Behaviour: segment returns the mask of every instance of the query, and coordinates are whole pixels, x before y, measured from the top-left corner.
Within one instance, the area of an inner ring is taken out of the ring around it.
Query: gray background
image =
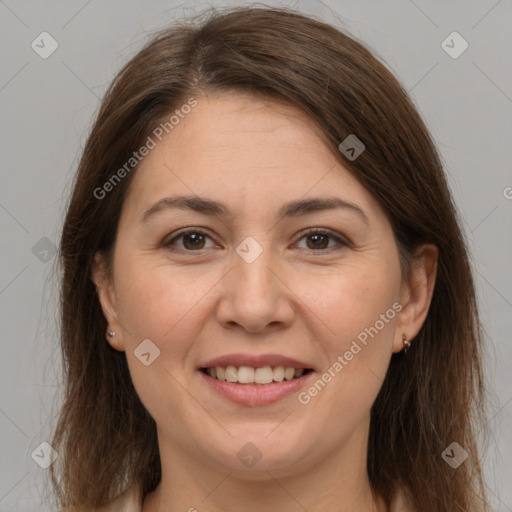
[[[30,456],[49,437],[52,418],[58,404],[59,360],[56,304],[58,284],[52,245],[57,244],[71,180],[92,119],[109,82],[127,59],[133,55],[152,31],[209,6],[235,5],[224,2],[123,1],[26,1],[0,0],[1,50],[0,100],[2,161],[0,215],[2,257],[0,275],[1,329],[0,424],[0,511],[50,511],[49,503],[43,503],[47,473]],[[512,247],[512,175],[510,171],[512,122],[512,4],[511,0],[453,1],[394,0],[385,2],[384,1],[270,2],[266,5],[288,5],[344,28],[375,50],[410,92],[431,131],[443,157],[452,190],[466,230],[474,262],[481,312],[487,335],[490,422],[481,440],[487,447],[485,462],[489,493],[495,510],[512,512],[512,389],[511,383],[512,277],[510,266]],[[444,51],[440,43],[455,30],[470,44],[467,50],[455,60]],[[50,33],[60,46],[51,56],[43,60],[30,45],[44,30]]]

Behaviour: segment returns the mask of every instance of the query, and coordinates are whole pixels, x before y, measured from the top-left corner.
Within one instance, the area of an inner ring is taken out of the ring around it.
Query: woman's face
[[[403,306],[409,296],[402,284],[397,249],[390,224],[376,200],[334,157],[307,116],[295,108],[241,94],[227,93],[197,98],[197,105],[140,162],[124,204],[116,241],[111,279],[96,273],[103,308],[111,329],[118,333],[111,343],[119,350],[125,350],[132,379],[142,401],[157,424],[161,452],[173,453],[175,464],[197,460],[203,465],[258,479],[268,470],[280,476],[310,468],[319,461],[360,458],[366,447],[370,409],[381,386],[392,353],[403,349],[402,334],[413,337],[417,328],[406,323]]]

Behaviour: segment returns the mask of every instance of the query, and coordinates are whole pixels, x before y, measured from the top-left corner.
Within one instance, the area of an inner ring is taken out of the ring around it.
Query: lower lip
[[[270,404],[278,401],[290,395],[299,391],[313,374],[312,371],[298,378],[288,381],[263,385],[240,384],[223,381],[211,377],[199,370],[199,372],[213,391],[238,404],[248,406],[256,406]]]

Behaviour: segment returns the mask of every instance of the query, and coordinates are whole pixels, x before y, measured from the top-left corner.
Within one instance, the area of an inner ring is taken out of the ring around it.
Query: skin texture
[[[244,510],[316,511],[325,510],[387,510],[383,500],[372,493],[365,469],[370,412],[393,353],[403,349],[402,334],[412,340],[425,320],[434,286],[437,250],[428,244],[418,248],[409,283],[403,281],[392,227],[378,202],[333,156],[312,121],[297,108],[244,94],[224,93],[197,97],[198,105],[141,161],[122,209],[113,259],[113,272],[109,274],[99,253],[93,275],[105,316],[116,337],[108,340],[116,350],[125,351],[131,375],[140,398],[156,422],[162,466],[162,483],[144,500],[144,512],[196,509],[200,512],[232,511],[244,502]],[[237,405],[211,391],[196,368],[211,358],[232,353],[280,354],[307,362],[316,372],[312,384],[343,354],[362,331],[374,324],[396,302],[403,307],[306,406],[298,402],[296,393],[270,405],[252,407]],[[163,209],[142,222],[144,212],[160,199],[174,195],[196,195],[224,203],[234,215],[225,218],[181,209]],[[368,221],[352,209],[332,209],[289,218],[278,217],[278,209],[288,201],[323,196],[339,197],[360,207]],[[144,366],[133,353],[144,339],[150,339],[162,351],[150,366]],[[248,263],[235,252],[238,245],[251,235],[264,251],[254,262]],[[263,455],[253,468],[244,467],[236,453],[250,441]],[[172,242],[176,252],[166,246],[182,228],[198,228],[209,235],[199,242],[181,237]],[[308,227],[331,230],[334,236],[316,238],[303,234]]]

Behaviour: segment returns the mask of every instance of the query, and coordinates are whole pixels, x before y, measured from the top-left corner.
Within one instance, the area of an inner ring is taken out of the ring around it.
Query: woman
[[[417,111],[396,79],[359,42],[331,27],[288,10],[239,8],[199,23],[170,28],[158,34],[116,77],[102,104],[81,160],[61,239],[62,289],[62,343],[67,388],[52,445],[60,456],[51,471],[60,505],[66,510],[203,511],[239,510],[477,511],[486,509],[473,419],[482,415],[481,335],[469,258],[438,154]]]

